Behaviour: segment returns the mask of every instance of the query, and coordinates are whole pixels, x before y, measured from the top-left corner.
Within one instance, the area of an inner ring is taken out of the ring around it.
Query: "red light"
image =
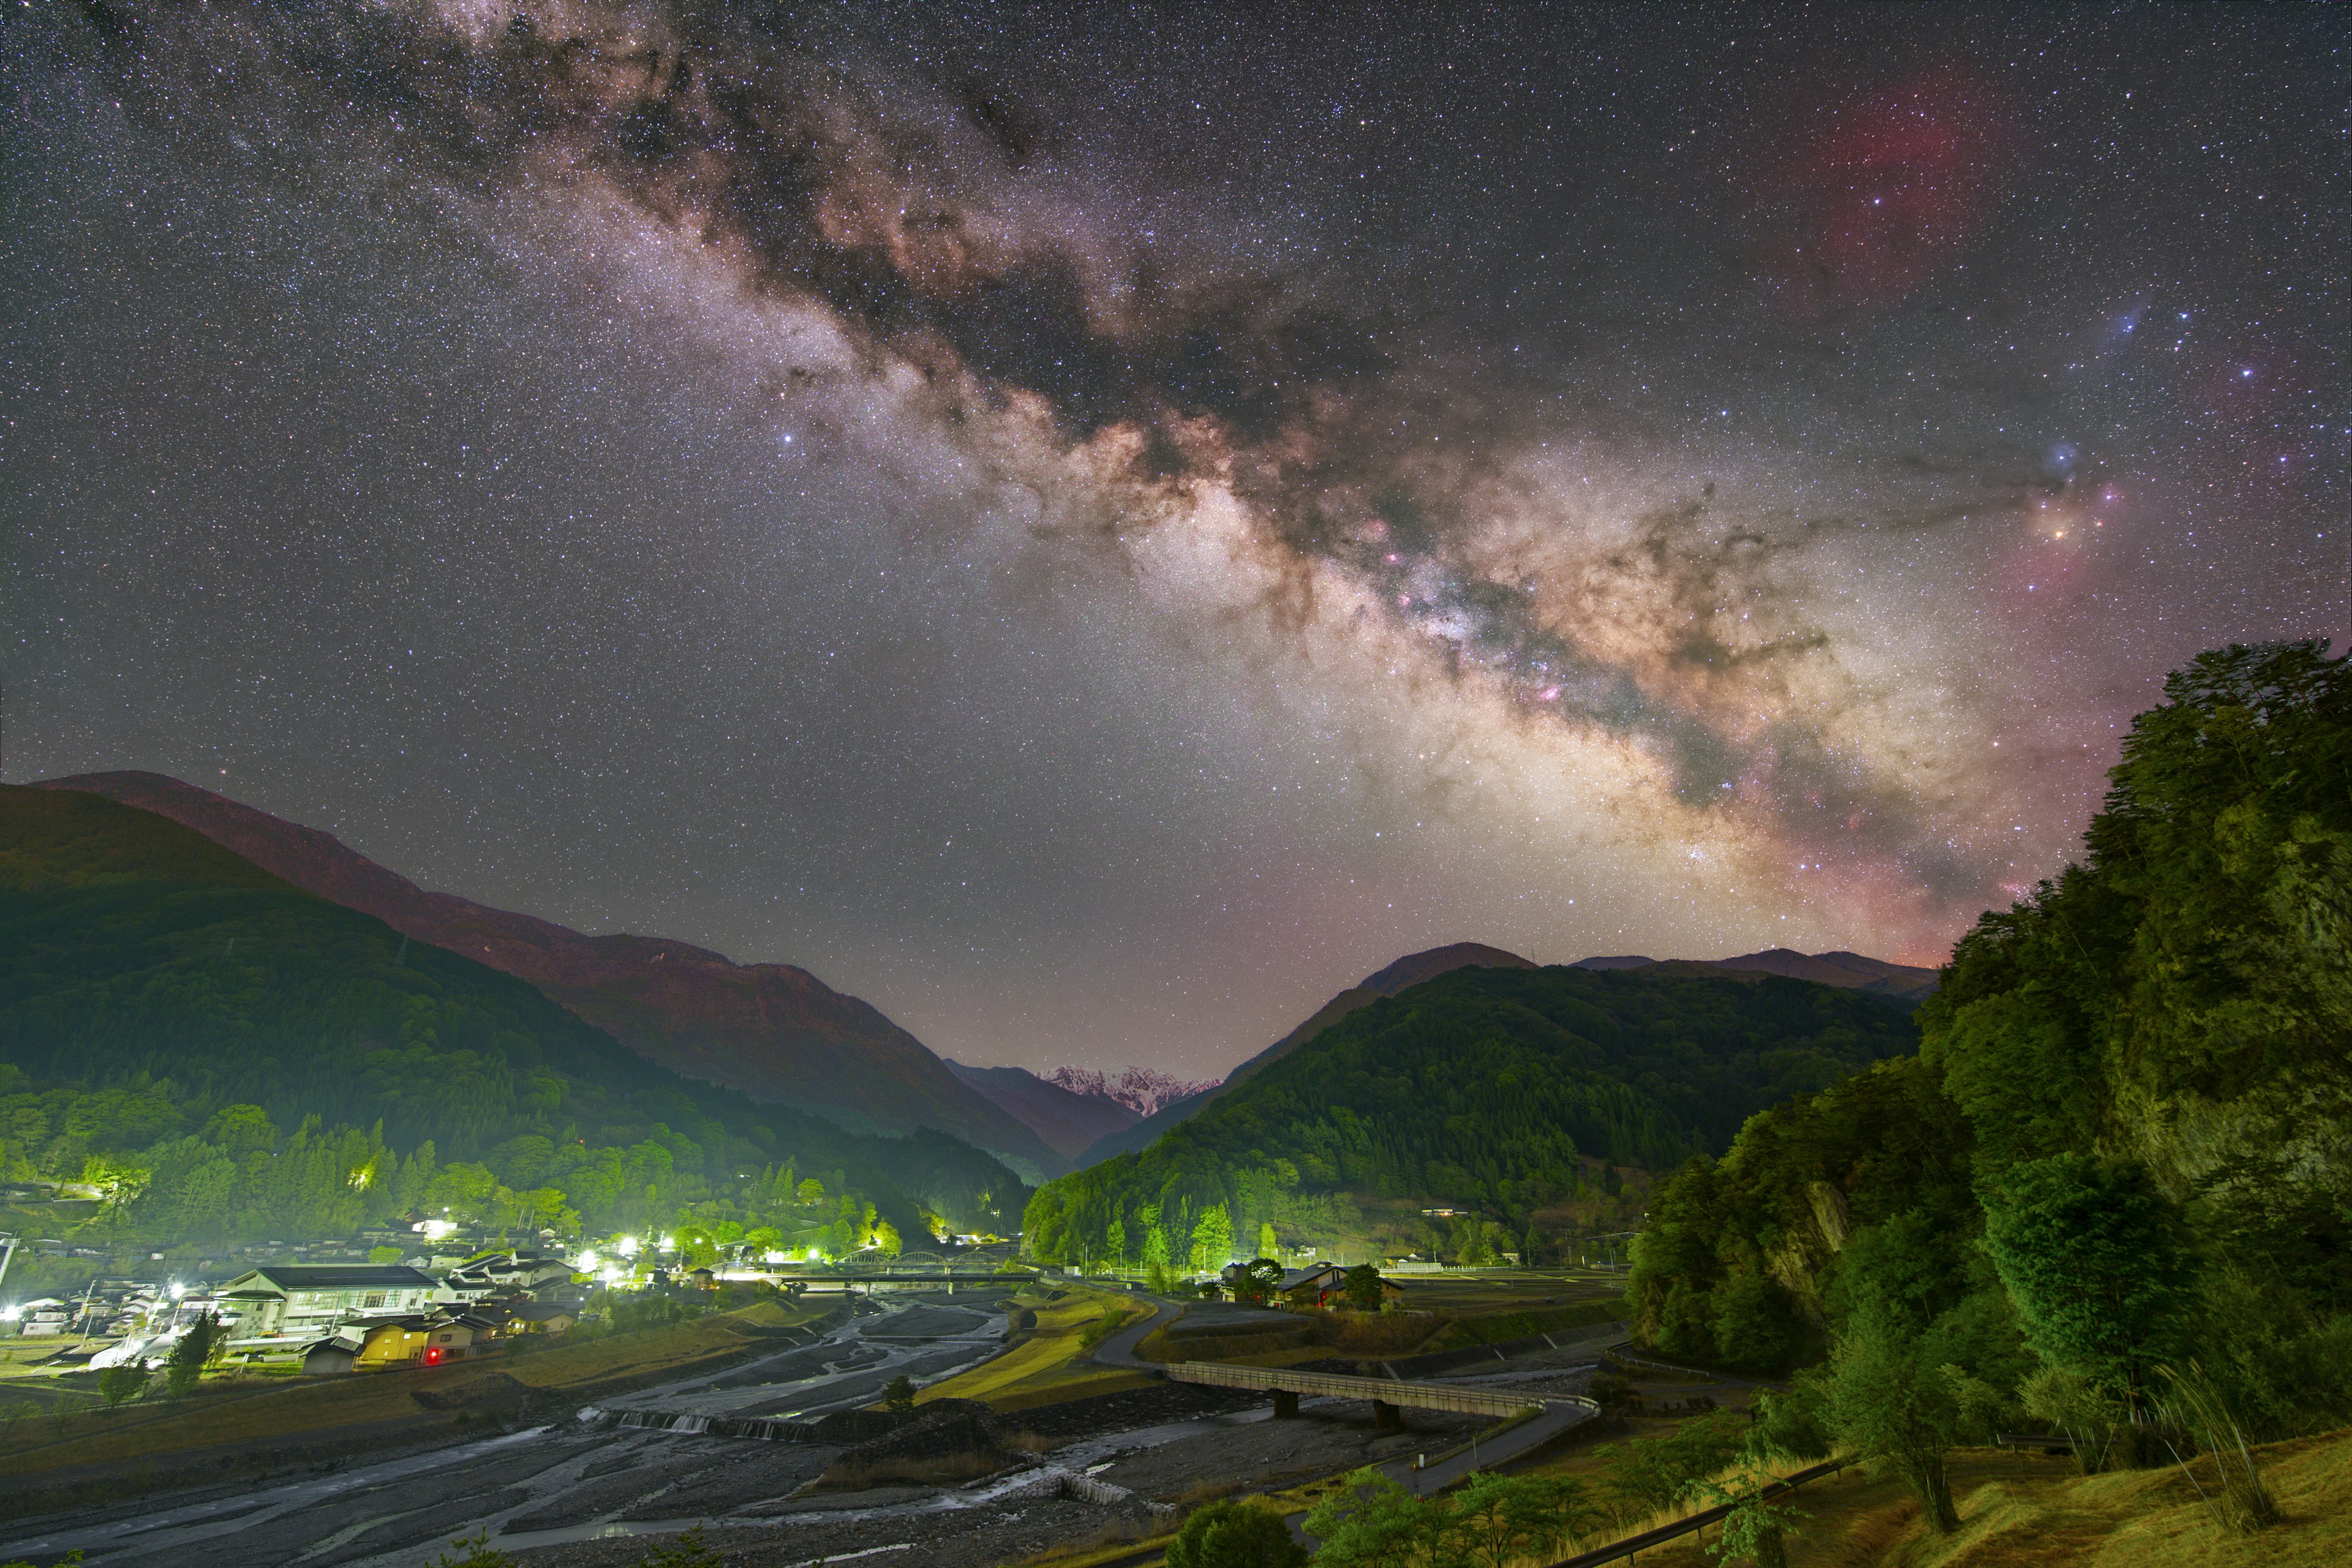
[[[436,1347],[427,1348],[425,1353],[425,1361],[427,1365],[437,1365],[442,1362],[444,1353],[440,1348]]]

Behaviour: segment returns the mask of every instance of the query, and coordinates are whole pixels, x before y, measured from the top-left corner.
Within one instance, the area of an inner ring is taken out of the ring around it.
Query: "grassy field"
[[[1801,1515],[1787,1547],[1790,1568],[2336,1568],[2352,1557],[2352,1432],[2267,1445],[2255,1452],[2283,1516],[2277,1526],[2243,1537],[2219,1524],[2179,1467],[2081,1478],[2069,1461],[1994,1449],[1956,1449],[1948,1469],[1962,1526],[1956,1535],[1938,1539],[1927,1529],[1916,1496],[1897,1478],[1859,1468],[1805,1485],[1793,1501]],[[1660,1568],[1714,1568],[1721,1560],[1706,1553],[1715,1539],[1695,1534],[1642,1552],[1642,1561]],[[1601,1462],[1583,1452],[1538,1468],[1549,1473],[1591,1476]],[[2209,1492],[2217,1489],[2210,1465],[2200,1462],[2197,1477]]]
[[[621,1380],[678,1373],[741,1352],[760,1343],[743,1331],[809,1321],[823,1314],[820,1308],[767,1302],[661,1329],[495,1356],[441,1368],[312,1379],[270,1374],[215,1376],[180,1402],[143,1401],[117,1410],[21,1418],[0,1426],[0,1476],[18,1476],[91,1464],[158,1459],[195,1449],[346,1428],[426,1426],[457,1421],[471,1404],[492,1408],[516,1405],[530,1390],[561,1394]],[[438,1408],[428,1407],[418,1395],[428,1395]]]
[[[1009,1351],[975,1368],[926,1388],[918,1394],[919,1403],[940,1398],[974,1399],[1006,1412],[1145,1386],[1153,1381],[1151,1373],[1100,1366],[1089,1360],[1093,1349],[1111,1334],[1150,1314],[1148,1303],[1087,1288],[1070,1288],[1055,1301],[1024,1294],[1015,1300],[1036,1313],[1036,1328]]]

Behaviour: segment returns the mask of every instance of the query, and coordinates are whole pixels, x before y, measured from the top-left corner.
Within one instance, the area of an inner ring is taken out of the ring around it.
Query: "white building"
[[[350,1320],[424,1311],[431,1307],[437,1283],[430,1274],[399,1265],[273,1265],[250,1271],[226,1282],[217,1292],[218,1308],[233,1341],[286,1337],[323,1338]]]

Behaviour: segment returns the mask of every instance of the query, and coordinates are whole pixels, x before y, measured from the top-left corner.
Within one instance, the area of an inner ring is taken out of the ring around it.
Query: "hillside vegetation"
[[[94,1223],[112,1234],[173,1241],[333,1234],[425,1205],[487,1224],[532,1227],[582,1218],[594,1227],[765,1227],[838,1251],[922,1227],[934,1211],[962,1226],[1007,1229],[1025,1192],[1011,1171],[944,1133],[860,1138],[812,1117],[688,1079],[640,1057],[513,977],[395,933],[373,918],[298,891],[192,831],[156,816],[86,794],[0,788],[0,1176],[82,1183],[104,1201]]]
[[[1942,1458],[1950,1446],[2028,1423],[2071,1435],[2087,1468],[2132,1467],[2202,1450],[2235,1527],[2258,1529],[2276,1510],[2239,1446],[2352,1421],[2352,677],[2316,643],[2209,653],[2168,680],[2165,704],[2137,719],[2080,863],[1969,932],[1922,1017],[1921,1052],[1750,1120],[1720,1163],[1696,1159],[1657,1189],[1631,1289],[1643,1337],[1664,1351],[1761,1369],[1829,1354],[1767,1424],[1801,1450],[1830,1440],[1890,1459],[1914,1483],[1932,1527],[1958,1528]]]
[[[1418,1199],[1475,1209],[1505,1226],[1513,1245],[1533,1209],[1574,1193],[1593,1178],[1587,1160],[1659,1168],[1725,1144],[1750,1111],[1821,1087],[1916,1044],[1910,1020],[1884,1001],[1806,982],[1553,968],[1456,970],[1349,1014],[1138,1153],[1124,1154],[1047,1184],[1030,1204],[1024,1231],[1030,1248],[1048,1261],[1107,1258],[1203,1267],[1265,1250],[1268,1226],[1279,1240],[1329,1233],[1334,1207],[1359,1200]]]

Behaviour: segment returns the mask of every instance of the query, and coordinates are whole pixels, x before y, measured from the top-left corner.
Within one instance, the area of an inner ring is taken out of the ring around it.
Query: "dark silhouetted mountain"
[[[304,891],[378,918],[394,930],[530,982],[574,1014],[645,1056],[691,1078],[740,1089],[753,1099],[803,1107],[858,1131],[937,1128],[1039,1174],[1067,1169],[1067,1160],[1022,1121],[963,1082],[916,1038],[859,998],[835,992],[804,970],[781,963],[737,964],[720,954],[667,939],[624,934],[589,936],[536,917],[487,907],[456,895],[425,891],[332,837],[162,774],[119,771],[45,781],[37,787],[99,795],[179,822]]]
[[[1465,968],[1534,969],[1534,963],[1507,951],[1475,942],[1459,942],[1421,952],[1398,959],[1333,998],[1276,1042],[1240,1065],[1220,1084],[1173,1101],[1135,1124],[1101,1139],[1076,1156],[1076,1163],[1082,1168],[1120,1153],[1147,1149],[1163,1131],[1185,1121],[1275,1060],[1278,1060],[1332,1025],[1373,1002],[1454,970]]]
[[[1135,1110],[1104,1095],[1076,1093],[1018,1067],[975,1068],[949,1059],[945,1065],[961,1080],[1019,1120],[1049,1146],[1065,1156],[1075,1155],[1100,1138],[1133,1124],[1139,1119]]]
[[[1843,951],[1808,955],[1783,947],[1718,960],[1665,960],[1680,972],[1743,972],[1776,974],[1863,992],[1902,1005],[1915,1005],[1934,993],[1939,981],[1935,969],[1897,964]],[[1661,961],[1633,956],[1606,956],[1583,959],[1570,967],[1606,971],[1647,967]]]

